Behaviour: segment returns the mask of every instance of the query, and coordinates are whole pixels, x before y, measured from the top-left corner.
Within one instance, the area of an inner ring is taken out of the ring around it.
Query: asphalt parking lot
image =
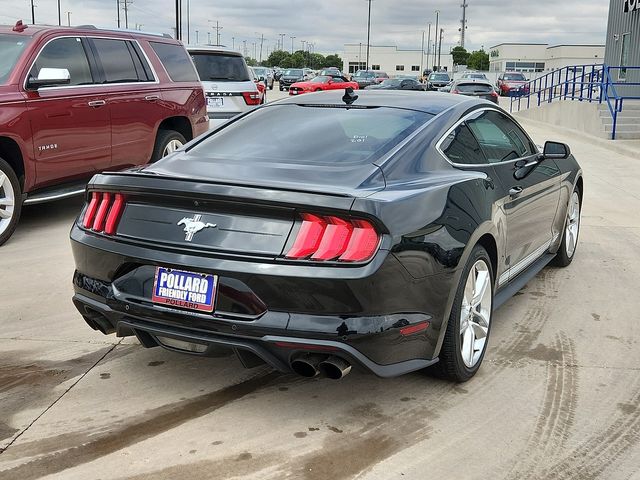
[[[274,374],[267,368],[244,370],[234,356],[201,358],[141,347],[136,340],[107,337],[88,328],[71,303],[73,263],[67,234],[83,200],[76,199],[26,207],[15,235],[0,250],[0,476],[4,480],[44,478],[85,479],[243,478],[252,479],[424,479],[640,479],[640,337],[638,283],[640,236],[639,157],[612,150],[606,142],[589,143],[580,136],[530,122],[524,124],[539,144],[549,138],[569,143],[584,170],[585,192],[580,242],[574,263],[566,269],[547,268],[495,313],[488,353],[478,374],[466,384],[451,384],[418,372],[394,379],[382,379],[356,372],[339,381]],[[287,93],[268,91],[269,101]]]

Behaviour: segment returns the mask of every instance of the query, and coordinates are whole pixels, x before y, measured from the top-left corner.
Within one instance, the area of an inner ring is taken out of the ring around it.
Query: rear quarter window
[[[198,76],[188,54],[182,45],[157,42],[149,42],[151,46],[157,55],[172,81],[177,82],[193,82],[198,81]]]

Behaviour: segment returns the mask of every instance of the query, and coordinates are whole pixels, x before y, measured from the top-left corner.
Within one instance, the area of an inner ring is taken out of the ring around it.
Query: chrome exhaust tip
[[[342,378],[350,373],[352,367],[349,362],[339,357],[335,356],[331,356],[318,364],[318,368],[322,374],[331,379],[337,380]]]
[[[295,358],[291,363],[291,368],[295,373],[304,377],[311,378],[317,376],[320,372],[318,368],[318,364],[322,362],[326,357],[321,355],[312,354],[308,354]]]

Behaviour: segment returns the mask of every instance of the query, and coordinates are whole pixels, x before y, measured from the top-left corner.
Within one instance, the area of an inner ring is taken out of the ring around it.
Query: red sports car
[[[343,89],[350,87],[354,89],[354,90],[359,88],[357,82],[353,82],[341,76],[318,76],[309,81],[299,82],[293,83],[289,89],[289,95],[296,95],[324,90]]]

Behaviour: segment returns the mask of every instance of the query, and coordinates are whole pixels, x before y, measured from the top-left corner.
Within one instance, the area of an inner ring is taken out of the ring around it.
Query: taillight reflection
[[[325,261],[332,260],[348,262],[358,262],[370,259],[376,251],[379,243],[379,235],[372,224],[366,220],[345,219],[337,216],[321,216],[305,213],[301,214],[302,222],[294,243],[285,256],[290,259],[308,259],[312,261]]]

